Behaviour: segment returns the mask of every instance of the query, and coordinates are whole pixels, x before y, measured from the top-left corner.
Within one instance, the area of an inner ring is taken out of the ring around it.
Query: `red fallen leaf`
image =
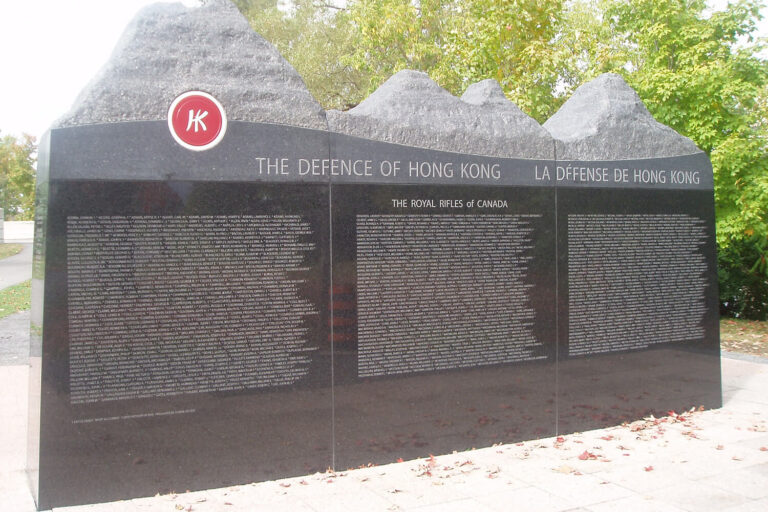
[[[653,466],[648,466],[644,467],[644,469],[646,472],[652,471],[654,470]]]
[[[614,436],[610,435],[608,435],[600,437],[600,439],[607,441],[610,441],[614,439]]]
[[[284,482],[279,484],[282,487],[287,488],[291,486],[291,484],[290,483],[286,483]]]
[[[763,446],[758,450],[763,451],[768,451],[768,447],[764,446]]]
[[[403,458],[398,458],[396,462],[400,463],[404,462]]]
[[[629,453],[625,453],[623,454],[622,455],[627,457],[631,455]]]
[[[428,461],[429,468],[430,467],[434,467],[437,465],[436,460],[433,454],[430,454]]]
[[[577,457],[581,460],[593,460],[598,459],[596,455],[586,450],[585,451]]]
[[[309,485],[307,481],[303,480],[302,479],[299,483],[299,484],[304,485]]]

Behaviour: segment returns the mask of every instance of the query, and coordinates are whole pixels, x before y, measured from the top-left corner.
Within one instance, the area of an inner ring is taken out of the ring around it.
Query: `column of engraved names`
[[[271,216],[127,216],[69,217],[67,223],[68,314],[70,349],[70,387],[72,403],[266,387],[294,383],[307,374],[309,359],[305,319],[318,313],[316,306],[303,297],[299,287],[308,271],[305,260],[315,248],[310,227],[300,216],[275,215]]]
[[[702,322],[705,313],[706,263],[701,247],[706,243],[706,228],[703,220],[684,214],[652,214],[622,215],[590,214],[568,216],[569,355],[577,355],[645,348],[652,344],[702,338],[704,334]]]
[[[534,312],[529,302],[528,268],[532,246],[533,221],[538,215],[357,215],[358,373],[363,377],[469,367],[541,358],[540,345],[533,335]]]

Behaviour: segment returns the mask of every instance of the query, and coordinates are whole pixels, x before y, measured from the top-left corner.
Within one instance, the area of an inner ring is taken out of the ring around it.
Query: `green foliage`
[[[563,16],[564,4],[563,0],[554,0],[543,2],[539,0],[460,0],[455,3],[454,15],[450,23],[441,52],[444,56],[436,73],[437,79],[453,92],[459,93],[472,83],[489,78],[497,80],[509,98],[528,114],[542,122],[552,115],[559,104],[555,94],[559,79],[558,50],[553,43]]]
[[[348,64],[349,57],[356,42],[351,27],[340,13],[342,9],[334,7],[332,3],[321,3],[311,0],[293,0],[290,11],[279,10],[277,0],[241,0],[236,2],[255,30],[273,44],[294,67],[302,77],[313,96],[327,109],[346,109],[355,105],[364,98],[368,90],[369,78],[367,73]]]
[[[356,36],[352,51],[346,62],[370,76],[370,92],[396,72],[406,68],[425,71],[441,86],[458,96],[469,84],[488,78],[496,79],[510,98],[529,114],[542,121],[552,114],[558,104],[555,93],[559,78],[556,60],[557,50],[552,44],[564,5],[562,0],[543,2],[536,0],[459,0],[447,1],[425,0],[414,2],[407,0],[356,0],[348,3],[348,8],[342,17]]]
[[[29,220],[33,219],[34,201],[35,171],[34,166],[35,162],[36,146],[34,137],[25,134],[20,140],[10,134],[0,138],[0,208],[4,208],[5,220]]]
[[[434,71],[443,57],[442,48],[446,27],[451,17],[452,3],[433,0],[427,0],[416,3],[409,0],[358,0],[349,2],[342,19],[348,24],[355,35],[355,43],[347,60],[350,65],[371,77],[370,84],[371,91],[395,73],[403,69],[414,69],[430,73]]]
[[[768,91],[768,62],[756,56],[764,47],[750,38],[759,19],[759,1],[744,0],[729,4],[726,10],[706,16],[704,0],[637,0],[628,3],[616,0],[606,4],[605,15],[614,35],[614,46],[621,72],[636,90],[656,119],[690,138],[710,156],[714,168],[717,226],[723,309],[753,318],[765,314],[768,309],[766,274],[758,274],[751,270],[755,261],[766,258],[768,246],[764,243],[768,234],[768,126],[766,122]]]
[[[548,3],[537,0],[348,0],[341,9],[319,0],[297,0],[289,13],[279,11],[276,0],[237,0],[242,11],[247,12],[255,29],[271,40],[304,77],[311,92],[327,108],[347,108],[355,105],[393,74],[405,68],[422,70],[456,96],[470,84],[486,78],[496,78],[510,99],[541,123],[551,116],[576,87],[604,72],[619,72],[633,86],[656,119],[687,136],[710,155],[715,175],[716,214],[723,307],[732,314],[758,316],[766,310],[764,289],[766,276],[759,262],[766,261],[768,229],[768,63],[758,56],[765,45],[752,37],[760,17],[760,0],[736,0],[721,11],[708,14],[706,0],[556,0]]]
[[[720,249],[718,256],[718,274],[720,285],[720,304],[721,314],[740,318],[756,320],[768,320],[768,266],[766,256],[768,245],[768,238],[751,237],[752,239],[733,242],[726,247]]]

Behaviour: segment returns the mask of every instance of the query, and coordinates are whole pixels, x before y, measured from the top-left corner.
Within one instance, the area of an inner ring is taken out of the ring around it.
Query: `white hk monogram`
[[[201,127],[203,131],[207,131],[207,128],[203,120],[208,114],[208,111],[203,111],[199,108],[195,114],[194,109],[189,109],[189,116],[186,131],[189,132],[193,124],[194,126],[194,132],[197,133]]]

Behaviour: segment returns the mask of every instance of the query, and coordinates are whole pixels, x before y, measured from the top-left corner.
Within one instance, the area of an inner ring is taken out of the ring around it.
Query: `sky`
[[[78,94],[108,59],[112,50],[124,28],[140,8],[158,0],[0,0],[0,50],[2,54],[2,70],[0,74],[0,134],[12,134],[18,136],[23,132],[39,138],[56,119],[66,113]],[[760,34],[768,36],[768,20],[762,20]],[[724,5],[727,0],[709,0],[714,9]],[[197,5],[199,0],[182,0],[185,5]]]
[[[23,132],[39,138],[56,119],[66,113],[78,94],[108,59],[124,28],[141,8],[159,0],[0,0],[0,49],[2,53],[0,77],[0,134],[19,135]],[[197,5],[197,0],[184,0],[184,5]]]

